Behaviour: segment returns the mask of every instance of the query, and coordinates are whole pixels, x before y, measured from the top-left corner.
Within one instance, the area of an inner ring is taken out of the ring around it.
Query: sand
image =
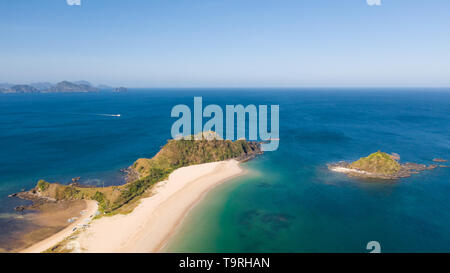
[[[86,204],[85,208],[77,217],[73,222],[66,227],[60,231],[41,241],[32,245],[32,246],[20,251],[24,253],[39,253],[45,251],[54,246],[61,241],[72,234],[74,228],[78,228],[83,225],[88,224],[92,219],[98,209],[97,202],[95,201],[88,201],[84,201]],[[62,217],[58,217],[57,213],[52,213],[52,215],[46,215],[50,213],[42,213],[44,214],[39,216],[39,221],[45,221],[46,226],[53,225],[52,220],[53,222]],[[59,213],[65,215],[67,211],[67,209],[66,211]]]
[[[333,167],[329,169],[336,172],[345,173],[347,173],[352,174],[352,173],[356,174],[371,175],[375,175],[375,174],[368,172],[360,170],[353,169],[342,167]]]
[[[143,253],[158,252],[165,244],[189,211],[207,192],[217,185],[236,176],[243,174],[243,171],[236,160],[228,160],[185,167],[175,170],[166,181],[159,182],[154,188],[151,196],[140,200],[139,205],[130,213],[125,215],[121,214],[97,219],[91,222],[89,226],[67,244],[73,248],[74,252],[114,253],[139,252]],[[44,245],[40,243],[26,250],[28,252],[42,251],[44,247],[48,248],[70,235],[70,232],[64,236],[51,236],[55,238]]]

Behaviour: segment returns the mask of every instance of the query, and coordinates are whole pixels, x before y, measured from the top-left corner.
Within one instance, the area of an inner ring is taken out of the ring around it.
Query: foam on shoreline
[[[336,172],[345,173],[351,173],[367,175],[373,175],[372,173],[360,170],[353,169],[349,168],[341,167],[332,167],[329,169]]]

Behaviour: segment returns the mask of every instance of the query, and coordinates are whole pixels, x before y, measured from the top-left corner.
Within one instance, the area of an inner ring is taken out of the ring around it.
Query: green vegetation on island
[[[350,176],[354,176],[366,178],[391,179],[395,179],[407,177],[414,173],[417,173],[421,171],[434,169],[438,166],[430,163],[430,165],[411,163],[399,163],[400,157],[398,154],[389,154],[384,152],[378,151],[351,163],[345,162],[341,162],[330,164],[328,164],[328,168],[333,171],[342,172]]]
[[[205,137],[200,140],[195,140],[183,138],[178,140],[169,140],[165,146],[151,159],[143,158],[139,159],[132,165],[131,169],[137,172],[140,177],[145,177],[156,170],[164,172],[169,171],[185,166],[210,162],[220,161],[232,158],[237,158],[241,160],[260,151],[257,143],[240,140],[233,141],[216,139],[207,140]]]
[[[398,173],[401,167],[399,163],[390,155],[386,153],[378,151],[378,152],[372,154],[366,157],[360,159],[350,164],[350,168],[356,169],[367,172],[371,173],[375,173],[385,175],[392,175]]]
[[[42,91],[45,92],[96,92],[100,90],[89,83],[84,81],[80,81],[77,83],[75,83],[67,81],[63,81],[56,84],[56,85]]]
[[[177,140],[169,140],[155,156],[151,159],[143,158],[137,160],[133,165],[128,168],[129,174],[128,183],[119,186],[97,187],[82,186],[77,183],[67,185],[56,183],[50,183],[40,179],[35,188],[30,191],[19,193],[19,197],[39,202],[50,201],[77,200],[95,200],[98,202],[100,211],[105,213],[120,212],[129,212],[131,207],[123,208],[124,206],[137,200],[153,185],[168,178],[169,174],[178,168],[186,166],[205,163],[225,160],[234,158],[240,161],[247,160],[261,153],[260,146],[258,142],[249,142],[245,140],[240,140],[234,141],[217,139],[207,140],[204,136],[199,140],[193,140],[193,135],[189,138],[185,138]]]

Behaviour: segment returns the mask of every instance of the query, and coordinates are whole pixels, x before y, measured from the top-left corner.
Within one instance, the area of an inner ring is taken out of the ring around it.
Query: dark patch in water
[[[297,133],[300,131],[298,130],[294,131],[293,130],[294,136],[294,140],[299,142],[314,143],[340,143],[349,141],[351,138],[342,133],[335,132],[326,130],[301,130],[301,133]]]
[[[272,187],[272,184],[265,182],[261,182],[257,184],[257,187],[265,188],[269,188]]]
[[[239,224],[249,226],[253,223],[254,223],[255,218],[259,216],[262,213],[258,210],[254,209],[250,210],[248,210],[243,213],[242,214],[239,218]]]
[[[292,223],[292,219],[293,221],[294,217],[290,215],[281,213],[268,213],[261,216],[261,221],[265,224],[269,226],[273,232],[277,232],[281,229],[288,228]]]
[[[25,218],[17,218],[12,216],[2,220],[0,227],[0,234],[8,234],[11,236],[0,236],[0,252],[10,252],[14,250],[18,247],[22,246],[23,243],[21,239],[22,235],[33,230],[33,228],[37,227]]]
[[[254,228],[262,231],[267,237],[272,238],[276,237],[280,231],[280,230],[289,228],[292,224],[292,222],[295,217],[291,215],[283,213],[279,213],[265,212],[259,210],[254,209],[245,211],[241,216],[238,223],[245,226],[239,234],[239,238],[244,238],[253,237],[249,233],[250,230]]]

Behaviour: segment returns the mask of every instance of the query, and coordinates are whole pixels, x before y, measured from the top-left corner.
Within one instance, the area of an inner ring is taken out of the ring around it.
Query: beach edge
[[[178,232],[181,225],[195,206],[213,189],[222,184],[247,173],[246,169],[242,168],[240,162],[234,159],[193,165],[177,169],[170,175],[168,179],[160,182],[151,190],[152,196],[142,198],[132,212],[125,214],[120,214],[94,219],[90,217],[98,211],[97,201],[89,201],[87,214],[63,230],[21,251],[23,253],[31,253],[44,252],[59,244],[64,244],[64,249],[69,252],[104,253],[148,253],[161,252],[173,236]],[[73,228],[85,222],[90,224],[82,230],[78,230],[77,236],[73,236]]]

